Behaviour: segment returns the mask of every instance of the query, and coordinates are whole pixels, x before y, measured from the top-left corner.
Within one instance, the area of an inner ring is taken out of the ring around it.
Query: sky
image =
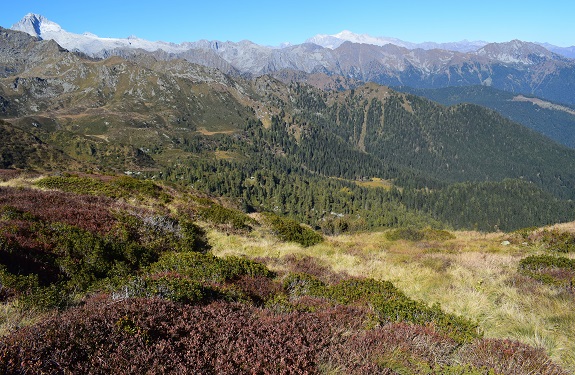
[[[0,26],[8,28],[29,13],[41,14],[71,33],[91,32],[101,37],[123,38],[134,35],[143,39],[178,43],[203,39],[235,42],[249,40],[262,45],[277,46],[284,42],[298,44],[317,34],[335,34],[347,29],[355,33],[398,38],[402,40],[417,43],[428,41],[441,42],[468,40],[483,40],[489,42],[503,42],[515,39],[534,42],[546,42],[563,47],[575,45],[575,1],[571,0],[483,0],[479,1],[461,0],[404,0],[387,1],[347,0],[234,1],[156,0],[99,0],[89,1],[47,0],[5,0],[0,8]]]

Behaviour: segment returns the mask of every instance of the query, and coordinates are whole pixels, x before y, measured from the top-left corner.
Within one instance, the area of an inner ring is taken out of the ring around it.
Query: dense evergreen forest
[[[400,91],[424,97],[445,105],[453,105],[465,103],[472,103],[495,110],[501,115],[538,132],[565,146],[575,148],[575,118],[573,106],[560,103],[554,103],[537,98],[520,96],[514,93],[498,90],[492,87],[484,86],[452,87],[437,89],[416,89],[403,86],[395,88]]]
[[[157,177],[185,183],[214,194],[238,198],[246,211],[257,210],[272,211],[307,223],[327,233],[401,226],[421,226],[464,228],[486,230],[508,230],[575,219],[573,203],[575,174],[575,151],[560,146],[490,111],[474,105],[447,107],[413,96],[393,93],[384,100],[369,96],[369,86],[360,93],[352,90],[330,103],[325,93],[304,86],[294,85],[297,111],[283,112],[273,117],[270,126],[264,127],[261,122],[248,119],[240,131],[232,135],[201,136],[183,141],[181,147],[199,156],[194,161],[167,168]],[[214,151],[224,151],[237,157],[219,161],[211,156]],[[370,182],[372,178],[388,182],[385,186]]]

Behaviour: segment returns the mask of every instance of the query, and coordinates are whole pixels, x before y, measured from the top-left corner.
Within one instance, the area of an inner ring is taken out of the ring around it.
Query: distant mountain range
[[[490,43],[485,41],[469,41],[465,40],[457,42],[441,43],[430,42],[420,43],[413,43],[404,41],[396,38],[382,37],[376,37],[366,34],[356,34],[347,30],[345,30],[337,34],[331,35],[319,34],[305,41],[308,43],[313,43],[326,48],[335,49],[347,41],[354,43],[375,45],[379,46],[383,46],[387,44],[391,44],[409,49],[422,49],[426,50],[437,49],[441,49],[460,52],[472,52]]]
[[[575,105],[575,60],[553,52],[537,44],[515,40],[507,43],[462,42],[458,43],[415,45],[394,39],[377,38],[345,32],[331,36],[316,36],[307,43],[279,48],[261,46],[249,41],[233,42],[208,41],[204,40],[178,44],[163,42],[152,42],[133,37],[123,39],[103,38],[87,33],[80,35],[67,32],[58,25],[39,15],[29,14],[11,28],[45,40],[52,39],[67,50],[81,52],[96,59],[117,56],[136,61],[150,57],[159,60],[184,59],[190,62],[219,69],[226,74],[252,76],[267,74],[283,74],[287,71],[341,76],[347,79],[393,86],[409,86],[417,88],[437,88],[453,86],[484,85],[507,91],[540,96],[549,100]],[[448,48],[452,49],[422,49],[427,48]]]
[[[347,41],[354,43],[367,44],[382,46],[388,44],[392,44],[409,49],[422,49],[426,50],[437,49],[460,52],[473,52],[490,43],[486,41],[472,41],[464,40],[456,42],[438,43],[434,42],[414,43],[401,40],[396,38],[384,37],[376,37],[366,34],[356,34],[347,30],[345,30],[337,34],[332,35],[320,34],[306,40],[307,43],[313,43],[326,48],[334,49]],[[575,58],[575,46],[567,47],[561,47],[546,43],[534,42],[542,46],[552,52],[571,58]]]

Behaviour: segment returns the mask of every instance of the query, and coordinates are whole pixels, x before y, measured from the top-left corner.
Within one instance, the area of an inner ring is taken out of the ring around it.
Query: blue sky
[[[9,28],[29,12],[41,14],[62,26],[65,30],[76,33],[91,32],[102,37],[124,37],[135,35],[144,39],[174,42],[193,41],[201,39],[238,41],[246,39],[265,45],[278,45],[283,42],[299,43],[316,34],[334,34],[346,29],[357,33],[393,37],[412,42],[435,41],[483,40],[497,42],[519,39],[527,41],[548,42],[561,46],[575,46],[575,1],[490,0],[474,1],[465,0],[421,1],[417,0],[371,1],[362,0],[346,1],[315,1],[311,0],[271,1],[187,1],[109,0],[87,1],[41,0],[6,0],[0,10],[0,26]]]

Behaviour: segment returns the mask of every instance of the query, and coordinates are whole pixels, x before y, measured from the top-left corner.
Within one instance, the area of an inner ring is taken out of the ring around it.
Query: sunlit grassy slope
[[[318,244],[310,233],[298,232],[308,247],[289,242],[280,235],[292,226],[269,213],[247,215],[233,208],[232,203],[173,185],[169,186],[123,176],[62,175],[41,178],[37,173],[4,170],[0,176],[0,222],[4,227],[4,236],[38,248],[53,237],[54,245],[63,245],[50,228],[68,228],[62,233],[83,234],[77,251],[64,259],[82,259],[86,253],[93,254],[82,245],[88,240],[111,248],[109,254],[120,256],[129,249],[158,249],[158,262],[136,270],[132,276],[143,280],[166,271],[164,259],[180,259],[178,251],[186,246],[196,246],[222,258],[231,255],[246,257],[266,264],[269,269],[277,272],[277,279],[267,281],[278,289],[288,273],[303,272],[333,284],[352,276],[389,281],[409,297],[429,306],[439,302],[443,311],[474,320],[486,337],[517,340],[532,346],[544,348],[554,361],[575,372],[575,268],[546,268],[539,276],[555,277],[564,284],[543,283],[536,278],[520,272],[519,267],[527,257],[544,254],[567,264],[575,263],[575,223],[562,224],[546,230],[531,229],[512,234],[400,228],[386,231],[358,233],[328,237]],[[10,279],[13,264],[5,264],[3,274],[8,283],[0,309],[0,337],[10,337],[16,329],[45,322],[54,312],[19,308],[26,300],[12,297],[49,289],[27,287],[25,274],[18,279]],[[69,285],[66,303],[75,306],[94,291],[106,292],[115,276],[105,273],[109,277],[84,287],[84,277],[64,279]],[[123,228],[141,242],[120,243],[121,238],[97,236],[111,228]],[[186,225],[192,217],[195,224],[176,236],[173,231],[176,225]],[[69,264],[77,264],[70,261],[57,263],[50,270],[58,272]],[[92,277],[96,275],[89,267],[76,272]],[[14,253],[5,243],[1,249],[8,256]],[[457,364],[456,352],[449,360]],[[36,228],[41,235],[25,228]],[[110,272],[116,268],[108,267],[103,271]],[[49,275],[43,274],[44,279],[49,282]],[[123,206],[124,215],[117,215]],[[512,366],[514,362],[506,361],[505,365]],[[486,350],[487,356],[495,352]]]
[[[478,322],[486,337],[516,339],[534,346],[544,347],[551,357],[569,369],[575,372],[575,299],[572,293],[538,283],[521,275],[518,271],[519,261],[526,256],[543,252],[537,246],[525,244],[504,233],[485,234],[476,232],[454,232],[455,238],[443,241],[390,241],[385,232],[367,233],[331,237],[326,242],[307,248],[292,244],[274,241],[264,233],[256,232],[247,237],[223,234],[212,230],[209,234],[214,253],[218,255],[244,255],[262,260],[277,271],[285,269],[287,256],[311,256],[336,272],[391,281],[410,297],[431,304],[439,301],[444,310],[468,317]],[[571,229],[566,224],[562,229]]]

